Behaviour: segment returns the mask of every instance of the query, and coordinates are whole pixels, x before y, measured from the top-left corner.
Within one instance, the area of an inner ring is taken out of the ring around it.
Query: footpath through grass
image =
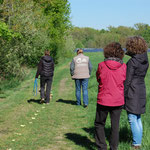
[[[92,63],[93,67],[92,75],[89,81],[89,104],[88,108],[83,108],[83,106],[76,106],[74,83],[71,79],[69,71],[69,67],[71,60],[65,60],[63,64],[59,64],[55,69],[55,74],[53,82],[53,97],[49,105],[43,105],[39,104],[40,96],[33,96],[33,88],[34,78],[36,70],[32,70],[27,79],[18,86],[17,87],[0,94],[0,150],[96,150],[94,135],[94,124],[96,108],[97,86],[95,75],[98,63],[103,61],[103,53],[86,53],[86,55],[89,55]],[[150,76],[150,72],[149,70],[146,78],[147,92],[147,109],[146,114],[142,116],[144,130],[142,150],[150,150],[150,129],[149,131],[150,123],[150,118],[149,120],[150,112],[150,101],[149,103],[150,91],[149,80]],[[119,150],[130,150],[131,142],[131,134],[127,118],[126,112],[123,110],[121,117],[120,126],[120,137]],[[108,117],[106,125],[106,134],[107,144],[109,139],[110,125],[110,120]],[[128,59],[126,56],[125,63]]]

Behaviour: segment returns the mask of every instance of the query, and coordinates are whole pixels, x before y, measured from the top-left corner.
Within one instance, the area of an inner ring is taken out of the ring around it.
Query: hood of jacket
[[[42,61],[43,60],[48,63],[52,61],[52,60],[51,56],[46,55],[42,57]]]
[[[116,70],[122,66],[123,65],[119,62],[112,60],[106,60],[108,61],[104,61],[105,65],[111,70]]]
[[[139,63],[143,64],[147,64],[148,63],[148,59],[147,52],[146,52],[142,54],[137,54],[133,56],[132,57],[136,59]]]

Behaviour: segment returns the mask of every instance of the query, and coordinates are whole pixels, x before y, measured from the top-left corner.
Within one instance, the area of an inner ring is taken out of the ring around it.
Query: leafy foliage
[[[0,6],[0,21],[1,19],[0,26],[0,43],[1,49],[0,54],[0,58],[4,58],[2,62],[3,67],[0,67],[0,73],[2,73],[5,78],[9,76],[21,76],[22,72],[20,68],[23,65],[34,66],[38,63],[40,58],[43,54],[46,48],[47,49],[51,50],[51,54],[54,58],[56,63],[59,57],[63,55],[66,47],[66,41],[68,38],[68,32],[71,27],[70,19],[69,14],[70,16],[70,6],[67,0],[13,0],[11,1],[7,0],[3,0]]]
[[[50,50],[52,56],[55,60],[55,64],[61,59],[67,57],[71,57],[75,48],[82,48],[86,47],[91,48],[103,48],[107,44],[113,41],[116,41],[121,43],[124,48],[127,36],[139,35],[144,37],[150,47],[150,27],[148,24],[138,23],[131,27],[120,26],[116,28],[111,26],[106,30],[97,30],[90,28],[84,28],[72,27],[70,20],[70,5],[68,0],[8,0],[0,0],[0,48],[1,46],[0,55],[1,63],[0,70],[1,78],[15,77],[22,78],[25,72],[22,66],[36,66],[45,49]]]
[[[135,24],[135,27],[137,30],[138,35],[145,37],[143,38],[147,41],[149,48],[150,46],[150,26],[148,24],[144,24],[140,23],[139,24]]]
[[[144,38],[147,42],[150,47],[150,27],[148,24],[138,23],[139,24],[135,24],[134,27],[130,27],[120,26],[116,28],[116,27],[109,26],[107,30],[101,29],[103,30],[97,30],[90,28],[80,28],[76,27],[72,30],[72,34],[74,42],[76,46],[76,48],[85,48],[83,47],[90,48],[102,48],[106,46],[109,43],[114,41],[119,42],[121,43],[122,47],[125,47],[125,45],[127,37],[137,35],[143,36]]]
[[[0,22],[0,46],[1,44],[0,57],[1,63],[0,68],[0,72],[1,76],[3,76],[8,77],[9,75],[14,76],[14,75],[19,76],[23,73],[20,70],[20,65],[17,58],[18,53],[17,49],[14,50],[9,46],[14,44],[14,39],[18,39],[20,38],[20,34],[16,33],[9,29],[8,30],[8,26],[3,22]]]

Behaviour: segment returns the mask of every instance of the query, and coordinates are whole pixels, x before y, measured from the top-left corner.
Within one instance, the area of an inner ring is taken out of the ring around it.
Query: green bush
[[[1,64],[0,69],[0,73],[3,78],[7,78],[14,77],[21,78],[24,74],[24,70],[23,72],[22,66],[30,66],[35,67],[39,61],[40,57],[44,54],[45,49],[51,50],[51,54],[56,63],[59,57],[69,57],[72,46],[68,42],[69,38],[68,35],[68,31],[71,27],[70,18],[70,5],[68,0],[42,0],[44,1],[36,0],[22,0],[10,1],[4,0],[0,5],[0,44],[1,48],[0,53]]]

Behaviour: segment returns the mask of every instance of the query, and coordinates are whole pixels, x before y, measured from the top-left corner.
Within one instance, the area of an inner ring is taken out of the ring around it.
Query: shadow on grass
[[[131,132],[125,125],[124,127],[120,128],[119,135],[119,142],[130,143],[132,140]],[[89,132],[89,134],[93,139],[95,136],[95,127],[92,127],[88,128],[83,128],[83,130],[87,132],[88,134]],[[110,135],[111,129],[109,128],[105,128],[105,135],[107,140],[109,141],[110,137]]]
[[[0,96],[1,99],[5,99],[7,97],[5,96]]]
[[[83,128],[83,130],[87,132],[88,133],[90,133],[88,134],[94,138],[95,136],[95,127],[91,127],[89,128]]]
[[[3,95],[6,94],[4,92],[0,87],[0,98],[3,99],[7,97]]]
[[[95,143],[90,140],[85,136],[79,135],[81,134],[72,133],[68,133],[66,134],[65,134],[67,139],[68,139],[74,142],[75,144],[86,148],[86,150],[95,150],[96,145],[95,144]]]
[[[38,99],[37,100],[35,99],[31,99],[27,100],[28,103],[32,103],[32,102],[36,103],[41,104],[40,101],[42,100]]]
[[[66,104],[76,105],[76,101],[71,100],[67,100],[59,99],[55,102],[67,103]]]
[[[122,127],[124,128],[120,128],[119,135],[119,142],[127,143],[131,143],[129,142],[133,139],[131,139],[131,134],[130,130],[126,127]],[[110,139],[111,128],[105,128],[105,135],[107,140],[109,141]]]
[[[120,139],[119,141],[121,142],[125,142],[126,144],[126,142],[129,143],[132,141],[132,138],[130,129],[129,129],[125,126],[121,128],[119,133]]]

